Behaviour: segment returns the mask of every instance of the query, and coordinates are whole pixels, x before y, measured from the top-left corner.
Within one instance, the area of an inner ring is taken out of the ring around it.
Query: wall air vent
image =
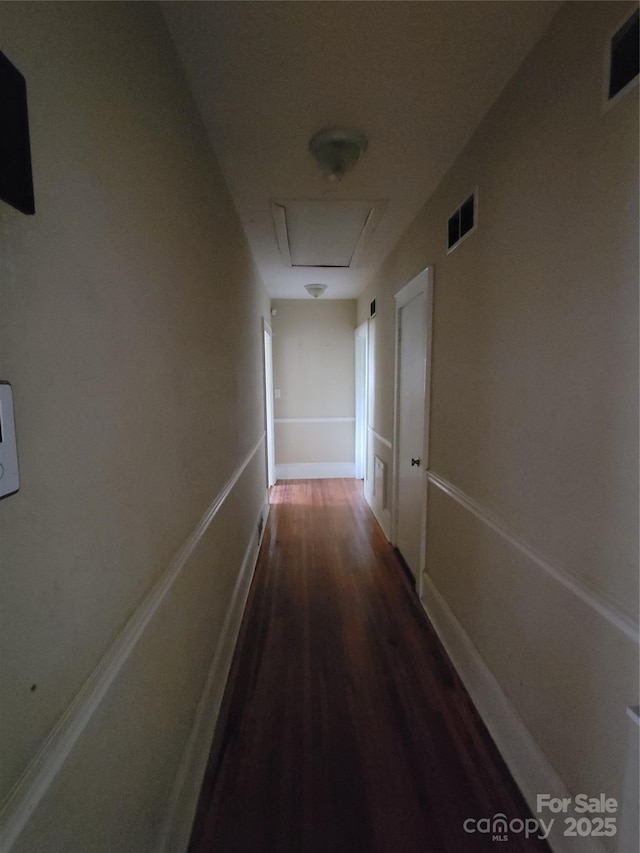
[[[448,252],[452,251],[463,239],[475,230],[477,217],[477,204],[476,200],[477,196],[477,191],[470,195],[457,210],[452,213],[448,220],[447,248]]]
[[[33,215],[35,211],[30,146],[26,88],[26,83],[23,76],[4,54],[0,53],[0,198],[23,213]]]
[[[629,91],[638,80],[639,70],[639,42],[640,38],[639,19],[639,13],[637,9],[616,31],[611,38],[608,47],[608,88],[607,97],[609,101],[616,99]]]

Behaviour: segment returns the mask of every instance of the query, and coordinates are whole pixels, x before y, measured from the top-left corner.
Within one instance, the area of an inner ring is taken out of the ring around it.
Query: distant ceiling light
[[[317,298],[323,294],[327,287],[327,284],[315,283],[305,285],[305,288],[312,297]]]
[[[316,133],[309,142],[309,149],[319,164],[323,172],[331,182],[339,182],[347,171],[354,166],[367,149],[368,141],[362,133],[356,130],[348,130],[337,128],[327,128]]]

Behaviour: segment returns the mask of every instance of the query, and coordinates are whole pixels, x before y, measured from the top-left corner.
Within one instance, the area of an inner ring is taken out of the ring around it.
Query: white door
[[[397,336],[396,395],[395,535],[394,542],[414,577],[418,580],[423,567],[424,544],[426,529],[426,453],[428,445],[426,431],[428,412],[425,404],[428,397],[428,346],[430,303],[430,270],[426,269],[396,295],[396,332]]]

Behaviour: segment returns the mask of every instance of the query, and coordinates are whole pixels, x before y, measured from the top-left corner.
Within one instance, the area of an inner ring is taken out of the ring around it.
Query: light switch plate
[[[0,498],[10,495],[18,491],[19,487],[19,478],[14,416],[12,387],[9,383],[0,381]]]

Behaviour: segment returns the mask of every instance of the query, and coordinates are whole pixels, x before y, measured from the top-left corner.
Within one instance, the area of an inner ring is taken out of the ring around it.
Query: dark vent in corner
[[[461,240],[475,228],[475,193],[466,199],[464,203],[448,218],[448,232],[447,247],[450,252]]]
[[[375,299],[371,301],[370,306],[370,318],[371,318],[375,317],[376,313],[376,301]]]
[[[612,99],[639,75],[639,43],[640,39],[639,18],[639,12],[637,9],[611,38],[610,49],[608,98]]]

